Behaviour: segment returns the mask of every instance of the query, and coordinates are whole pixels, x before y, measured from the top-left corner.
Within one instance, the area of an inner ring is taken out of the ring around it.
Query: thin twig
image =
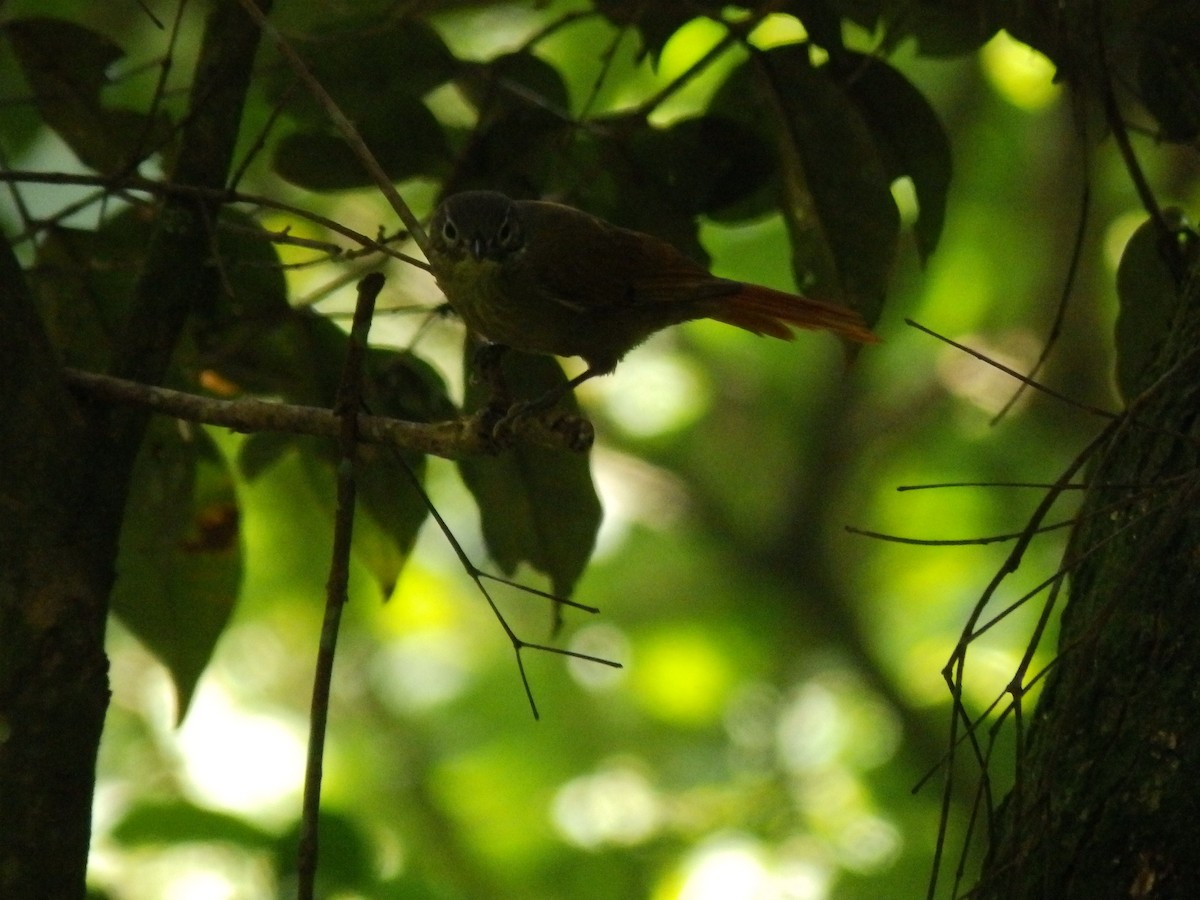
[[[350,239],[365,249],[374,250],[428,271],[428,263],[389,247],[382,242],[355,231],[329,218],[305,209],[265,196],[245,193],[228,189],[157,181],[136,175],[126,175],[110,177],[69,173],[8,170],[0,172],[0,182],[78,185],[98,185],[104,192],[80,201],[69,208],[74,212],[102,199],[107,193],[125,190],[141,191],[153,195],[194,197],[221,203],[239,203],[286,213],[305,219]],[[32,227],[12,239],[14,244],[30,239],[37,233]]]
[[[1019,372],[992,359],[981,352],[937,332],[909,318],[904,318],[906,324],[976,358],[990,366],[1006,373],[1029,387],[1080,410],[1111,420],[1119,419],[1122,414],[1083,403],[1046,386]]]
[[[546,598],[557,604],[570,606],[591,613],[599,613],[598,609],[485,572],[475,565],[425,490],[420,479],[400,453],[396,455],[411,483],[422,498],[429,513],[448,542],[463,568],[474,583],[509,639],[513,649],[520,679],[533,717],[538,720],[540,716],[524,664],[522,653],[524,649],[537,650],[600,664],[614,668],[622,668],[621,664],[614,661],[567,649],[528,642],[520,638],[509,624],[483,581],[491,580],[517,589],[525,593]]]
[[[1038,376],[1058,341],[1077,279],[1083,252],[1091,202],[1091,188],[1086,137],[1082,140],[1084,160],[1081,165],[1083,182],[1079,206],[1079,218],[1076,228],[1072,250],[1064,283],[1060,293],[1054,320],[1037,359],[1027,377],[1033,379]],[[989,424],[995,426],[1004,418],[1023,395],[1028,385],[1023,380],[1013,394],[992,419]]]
[[[358,411],[362,403],[363,370],[367,352],[367,337],[377,297],[384,284],[384,276],[373,272],[359,282],[357,303],[334,409],[339,422],[339,445],[341,460],[337,470],[337,502],[333,532],[332,555],[326,589],[325,612],[314,675],[298,858],[298,900],[310,900],[314,897],[319,843],[318,836],[321,786],[333,667],[342,611],[347,600],[356,491],[355,473],[358,439]]]
[[[953,785],[952,773],[959,740],[959,722],[966,726],[966,735],[982,772],[986,775],[983,752],[977,741],[970,716],[963,701],[963,682],[967,651],[985,609],[1005,579],[1018,569],[1025,552],[1060,494],[1059,485],[1071,484],[1074,477],[1097,450],[1128,420],[1114,416],[1107,424],[1072,461],[1056,481],[1054,487],[1047,491],[1030,517],[1025,531],[987,585],[968,618],[956,647],[942,672],[952,698],[945,781],[943,785],[941,811],[927,896],[931,900],[935,897],[949,825],[949,814]],[[955,344],[965,351],[986,359],[968,348]],[[921,326],[909,322],[915,327],[939,337]],[[1013,371],[1014,377],[1025,379]],[[1031,381],[1031,386],[1042,387]]]
[[[330,119],[386,199],[403,222],[423,252],[427,244],[425,232],[420,222],[412,212],[363,140],[357,129],[300,57],[290,43],[269,21],[251,0],[238,0],[238,2],[285,58],[289,65]]]

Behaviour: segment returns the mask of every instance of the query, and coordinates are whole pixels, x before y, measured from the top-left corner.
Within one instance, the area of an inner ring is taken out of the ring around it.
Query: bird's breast
[[[545,296],[536,284],[528,284],[522,279],[519,258],[501,262],[486,258],[478,260],[467,256],[446,269],[439,275],[439,282],[449,302],[470,330],[493,342],[528,352],[569,356],[580,352],[573,347],[574,314],[565,306]]]

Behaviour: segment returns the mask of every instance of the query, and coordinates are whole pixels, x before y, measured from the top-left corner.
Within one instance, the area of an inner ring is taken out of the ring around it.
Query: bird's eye
[[[453,222],[448,219],[444,222],[442,229],[442,236],[447,242],[452,243],[458,239],[458,231]]]
[[[513,228],[506,219],[500,226],[497,232],[497,236],[498,242],[502,245],[508,245],[513,236]]]

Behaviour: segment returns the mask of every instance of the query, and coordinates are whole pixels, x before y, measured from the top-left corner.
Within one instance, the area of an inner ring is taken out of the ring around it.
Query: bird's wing
[[[577,312],[660,303],[690,302],[737,291],[737,285],[715,277],[670,244],[652,236],[614,226],[598,218],[558,204],[529,201],[536,208],[537,234],[530,234],[525,263],[536,272],[536,282],[545,288],[553,300]],[[573,234],[570,242],[560,239],[565,230]],[[538,248],[553,247],[550,253]]]

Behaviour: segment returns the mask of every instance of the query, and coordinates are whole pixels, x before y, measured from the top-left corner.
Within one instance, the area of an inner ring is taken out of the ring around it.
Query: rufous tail
[[[789,340],[794,338],[793,328],[827,330],[859,343],[876,343],[880,340],[867,326],[859,313],[847,307],[823,302],[756,285],[741,284],[738,291],[715,299],[709,318],[758,334]]]

